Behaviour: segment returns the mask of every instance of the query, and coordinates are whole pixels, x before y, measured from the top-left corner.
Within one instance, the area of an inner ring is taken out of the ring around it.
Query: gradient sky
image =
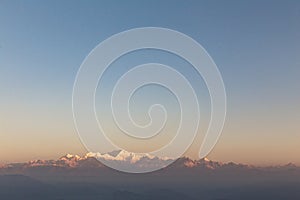
[[[231,161],[263,165],[268,164],[284,164],[290,162],[300,164],[300,5],[300,1],[147,1],[28,1],[12,1],[0,0],[0,7],[0,136],[0,163],[21,161],[40,158],[56,158],[66,153],[82,154],[86,152],[78,137],[73,124],[71,103],[73,82],[80,65],[89,52],[102,41],[112,35],[125,30],[138,27],[153,26],[169,28],[185,33],[203,45],[219,67],[226,87],[228,102],[227,120],[220,140],[208,158],[220,161]],[[201,141],[200,137],[186,154],[195,157]],[[208,95],[199,86],[197,95],[204,98]],[[137,61],[147,61],[148,57],[141,53]],[[179,64],[173,58],[170,64]],[[125,63],[136,63],[134,59]],[[149,54],[156,55],[157,51]],[[156,59],[163,59],[159,55]]]

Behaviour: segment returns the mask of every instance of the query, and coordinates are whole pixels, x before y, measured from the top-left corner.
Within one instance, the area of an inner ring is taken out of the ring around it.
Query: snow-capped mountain
[[[83,156],[68,154],[56,160],[35,160],[24,163],[15,163],[3,165],[0,169],[0,174],[37,174],[61,173],[65,175],[70,173],[75,174],[81,174],[90,175],[101,174],[103,170],[110,171],[115,171],[104,165],[109,163],[109,166],[122,166],[124,170],[125,168],[135,169],[152,169],[163,168],[160,172],[192,172],[222,172],[220,173],[229,172],[266,170],[270,171],[291,170],[300,170],[297,166],[291,164],[284,166],[271,167],[261,168],[242,164],[228,163],[223,163],[210,160],[206,158],[198,160],[194,160],[187,157],[183,157],[176,160],[166,157],[159,157],[148,154],[143,154],[133,153],[122,150],[123,151],[116,151],[102,154],[100,153],[94,153],[90,152]]]
[[[207,159],[202,159],[197,161],[186,157],[178,159],[176,162],[173,158],[163,157],[159,157],[148,154],[136,153],[129,152],[122,150],[120,151],[115,151],[103,154],[99,153],[94,153],[90,152],[83,156],[68,154],[56,160],[33,160],[28,162],[22,163],[14,163],[5,165],[0,168],[0,172],[9,173],[21,173],[29,171],[49,171],[85,169],[91,170],[92,169],[109,169],[105,165],[114,166],[120,166],[124,169],[134,169],[134,170],[163,168],[167,166],[172,169],[193,168],[199,167],[212,170],[222,165],[217,162],[210,161]],[[175,161],[175,162],[171,167],[167,165]]]

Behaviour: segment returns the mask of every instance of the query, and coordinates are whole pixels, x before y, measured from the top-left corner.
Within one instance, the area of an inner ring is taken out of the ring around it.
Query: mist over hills
[[[0,167],[0,199],[91,199],[148,199],[188,199],[221,200],[253,199],[257,200],[264,199],[269,199],[280,200],[278,199],[296,200],[300,199],[300,167],[290,164],[282,166],[266,167],[259,167],[241,164],[232,163],[223,163],[206,159],[194,160],[186,157],[180,158],[175,161],[170,158],[160,158],[149,155],[143,155],[131,153],[124,151],[118,151],[105,154],[89,153],[84,156],[80,156],[68,154],[56,160],[35,160],[24,163],[11,163]],[[155,166],[159,165],[163,166],[172,160],[172,164],[155,172],[140,174],[134,174],[119,172],[104,165],[96,159],[101,159],[130,167],[142,167]]]

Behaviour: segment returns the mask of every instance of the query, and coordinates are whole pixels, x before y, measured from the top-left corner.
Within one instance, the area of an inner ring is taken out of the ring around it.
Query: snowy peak
[[[164,157],[158,157],[145,153],[134,153],[123,150],[119,150],[121,151],[115,151],[103,154],[99,153],[91,153],[93,152],[87,153],[85,157],[94,157],[100,160],[111,161],[115,161],[128,162],[132,164],[134,164],[142,160],[154,160],[156,159],[164,161],[166,160],[170,160],[170,158]]]
[[[67,154],[66,155],[60,158],[60,160],[77,160],[81,159],[81,157],[77,155]]]
[[[184,157],[177,159],[172,166],[169,167],[174,168],[185,168],[192,169],[190,168],[201,169],[205,169],[212,170],[220,168],[223,164],[219,162],[212,161],[206,158],[205,158],[198,160],[193,160],[187,157]]]

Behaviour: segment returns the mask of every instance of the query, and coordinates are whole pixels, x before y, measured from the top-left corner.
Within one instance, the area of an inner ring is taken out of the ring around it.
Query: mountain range
[[[187,157],[183,157],[176,160],[169,158],[163,158],[157,157],[147,154],[137,154],[124,151],[115,151],[106,154],[94,153],[89,153],[83,156],[67,154],[56,160],[35,160],[23,163],[16,163],[6,164],[0,167],[0,199],[9,200],[26,199],[31,200],[46,199],[63,199],[76,200],[81,199],[90,200],[102,199],[107,200],[130,199],[152,200],[156,199],[215,200],[263,200],[267,199],[280,200],[300,200],[300,167],[290,164],[281,166],[261,167],[230,162],[224,163],[210,160],[206,158],[198,160],[194,160]],[[100,161],[111,162],[115,164],[136,168],[141,168],[155,166],[164,166],[171,161],[173,163],[157,171],[141,174],[133,174],[121,172],[110,168],[101,163]]]
[[[22,163],[11,163],[0,166],[0,174],[13,174],[40,175],[52,173],[59,173],[64,172],[65,174],[78,175],[86,175],[90,173],[90,175],[98,175],[102,171],[109,171],[113,173],[117,173],[116,171],[101,163],[108,163],[111,165],[121,165],[129,168],[136,169],[150,168],[160,166],[162,169],[152,173],[165,173],[177,171],[186,172],[194,172],[205,171],[205,173],[228,173],[232,172],[237,173],[237,172],[276,173],[288,172],[295,173],[300,171],[300,167],[290,163],[282,166],[258,167],[251,165],[239,164],[231,162],[225,163],[210,160],[206,158],[195,160],[187,157],[183,157],[176,160],[170,158],[153,156],[149,154],[141,154],[133,153],[122,150],[118,151],[115,151],[103,154],[90,152],[83,156],[67,154],[56,160],[34,160]],[[172,164],[168,166],[169,163],[173,163]]]

